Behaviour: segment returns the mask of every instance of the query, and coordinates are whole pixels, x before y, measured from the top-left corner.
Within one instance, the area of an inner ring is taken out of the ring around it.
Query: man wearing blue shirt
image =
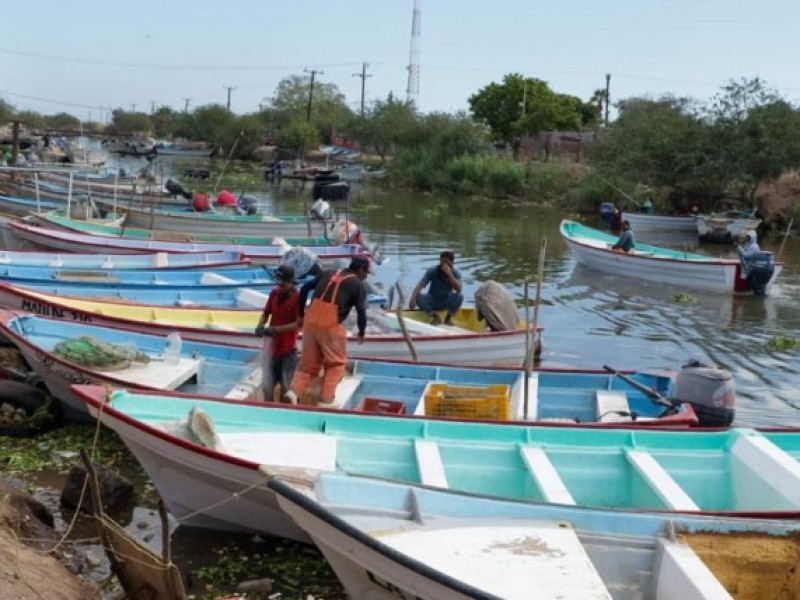
[[[622,252],[629,252],[635,248],[635,239],[628,220],[624,220],[622,224],[622,231],[616,243],[611,248],[614,250]]]
[[[447,250],[441,252],[439,265],[428,268],[422,278],[416,286],[409,301],[409,310],[414,310],[416,305],[430,317],[432,325],[438,325],[442,323],[440,316],[436,311],[446,310],[445,325],[452,325],[452,317],[461,306],[463,302],[461,276],[459,271],[453,267],[455,258],[454,252]],[[429,285],[428,293],[424,294],[420,292]]]

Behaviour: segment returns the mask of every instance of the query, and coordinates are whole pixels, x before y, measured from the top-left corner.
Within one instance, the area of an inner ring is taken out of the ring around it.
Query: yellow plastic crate
[[[485,386],[452,386],[445,384],[431,384],[424,398],[425,405],[425,415],[469,419],[510,420],[510,386],[505,384],[496,384]]]

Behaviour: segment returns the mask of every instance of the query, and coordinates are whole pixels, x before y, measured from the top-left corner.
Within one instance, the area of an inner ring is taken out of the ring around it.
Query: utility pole
[[[605,100],[605,107],[604,122],[606,127],[608,126],[609,116],[610,91],[610,80],[612,74],[608,73],[605,75],[606,79]]]
[[[307,122],[311,121],[310,120],[313,98],[313,94],[315,78],[316,74],[324,74],[324,71],[320,70],[312,69],[313,70],[304,69],[304,72],[310,73],[310,85],[308,101],[307,106]]]
[[[365,103],[365,82],[367,78],[372,77],[372,75],[367,73],[366,71],[370,63],[363,62],[362,65],[362,69],[361,73],[355,73],[351,76],[360,77],[362,81],[361,84],[361,94],[360,115],[362,119],[364,117]]]
[[[188,109],[191,98],[185,97],[181,99],[183,99],[185,103],[184,110],[183,112],[186,113],[188,112]]]
[[[237,89],[233,86],[222,86],[224,87],[222,88],[227,90],[227,110],[230,111],[231,93],[231,91]]]
[[[156,101],[155,100],[151,100],[151,115],[155,114]]]
[[[134,113],[136,112],[136,106],[138,106],[134,103],[132,104],[131,105],[133,114]]]

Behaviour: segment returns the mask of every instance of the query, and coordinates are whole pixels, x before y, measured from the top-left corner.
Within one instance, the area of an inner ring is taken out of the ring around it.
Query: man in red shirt
[[[269,372],[263,372],[264,392],[264,399],[269,402],[273,401],[275,385],[280,383],[282,401],[296,404],[297,396],[289,388],[298,362],[297,349],[299,302],[299,290],[295,287],[294,272],[291,266],[281,265],[276,269],[275,276],[277,286],[271,291],[256,329],[256,335],[269,337],[271,343],[266,344],[264,351],[269,353]],[[270,326],[265,327],[268,321]]]

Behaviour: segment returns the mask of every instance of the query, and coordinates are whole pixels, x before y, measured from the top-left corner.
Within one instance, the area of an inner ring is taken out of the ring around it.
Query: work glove
[[[265,335],[265,327],[261,324],[259,324],[255,329],[255,335],[259,337],[261,337]]]
[[[264,329],[263,330],[263,335],[267,336],[268,337],[272,337],[276,335],[277,331],[275,327],[268,327]]]

